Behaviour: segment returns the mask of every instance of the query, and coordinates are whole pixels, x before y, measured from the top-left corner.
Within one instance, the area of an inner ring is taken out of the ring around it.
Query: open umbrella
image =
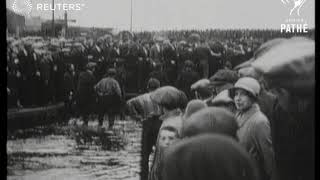
[[[150,98],[158,104],[164,106],[174,107],[178,107],[181,105],[182,95],[181,91],[174,87],[170,86],[163,86],[165,87],[161,87],[151,93]]]
[[[314,40],[303,38],[292,38],[272,48],[267,52],[251,64],[254,69],[261,73],[275,86],[280,87],[296,92],[307,92],[314,91],[315,79],[315,44]]]

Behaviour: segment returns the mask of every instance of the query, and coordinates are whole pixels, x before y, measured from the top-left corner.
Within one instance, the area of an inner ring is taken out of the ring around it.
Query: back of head
[[[116,69],[112,68],[110,68],[109,70],[108,68],[107,75],[107,76],[112,77],[116,76]]]
[[[184,69],[190,68],[191,70],[194,66],[194,63],[190,60],[186,60],[184,63]]]
[[[201,134],[208,133],[221,134],[226,135],[232,137],[236,140],[236,133],[238,129],[238,126],[235,118],[233,114],[229,111],[223,108],[213,107],[209,107],[204,109],[203,109],[191,115],[189,118],[184,120],[183,129],[182,135],[185,137],[189,137]]]
[[[212,90],[208,87],[200,87],[202,88],[198,88],[196,91],[199,95],[201,99],[205,99],[209,98],[213,95]]]
[[[160,81],[158,79],[154,78],[150,78],[148,82],[147,87],[148,91],[152,91],[160,87]]]
[[[163,179],[170,180],[176,180],[180,179],[187,180],[206,180],[210,179],[219,180],[255,180],[259,179],[257,170],[249,155],[238,143],[231,138],[225,136],[219,135],[206,134],[184,139],[168,148],[164,156],[164,164],[162,173]]]
[[[190,117],[191,115],[200,110],[206,107],[207,107],[206,103],[205,103],[201,100],[191,100],[187,105],[184,116],[184,119],[186,119]]]

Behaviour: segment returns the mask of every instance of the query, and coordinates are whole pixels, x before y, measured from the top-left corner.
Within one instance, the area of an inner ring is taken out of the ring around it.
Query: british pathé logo
[[[13,5],[12,3],[12,8],[15,13],[22,15],[29,15],[32,9],[32,2],[31,4],[30,0],[14,0]]]
[[[305,4],[306,0],[281,0],[282,3],[288,7],[289,7],[290,11],[289,12],[289,16],[286,20],[285,18],[285,23],[281,24],[280,31],[281,29],[281,33],[307,33],[308,31],[308,25],[307,21],[303,18],[300,17],[300,10],[303,6]]]
[[[300,10],[302,6],[303,6],[306,1],[307,0],[281,0],[283,4],[288,5],[290,5],[290,16],[294,13],[292,12],[296,12],[297,15],[300,16]]]

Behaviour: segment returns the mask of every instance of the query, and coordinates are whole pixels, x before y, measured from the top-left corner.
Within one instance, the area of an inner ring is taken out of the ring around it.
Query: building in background
[[[11,10],[7,8],[6,10],[7,20],[7,25],[8,33],[11,34],[16,34],[18,36],[24,31],[25,27],[25,17],[21,15],[17,14]]]
[[[31,32],[29,31],[33,32],[37,32],[41,31],[41,25],[44,20],[40,18],[42,17],[38,16],[37,17],[33,17],[27,18],[25,20],[25,30]]]
[[[41,23],[41,30],[43,34],[43,35],[47,36],[51,36],[52,34],[52,20],[47,20]],[[54,22],[54,29],[55,33],[53,34],[58,35],[60,35],[64,27],[65,29],[66,27],[66,21],[63,19],[55,19]]]

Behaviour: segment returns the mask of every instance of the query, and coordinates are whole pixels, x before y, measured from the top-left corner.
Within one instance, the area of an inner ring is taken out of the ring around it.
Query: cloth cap
[[[226,69],[222,69],[224,70],[220,70],[213,75],[209,80],[210,80],[210,88],[212,88],[218,86],[222,86],[228,84],[234,84],[239,78],[238,72]]]

